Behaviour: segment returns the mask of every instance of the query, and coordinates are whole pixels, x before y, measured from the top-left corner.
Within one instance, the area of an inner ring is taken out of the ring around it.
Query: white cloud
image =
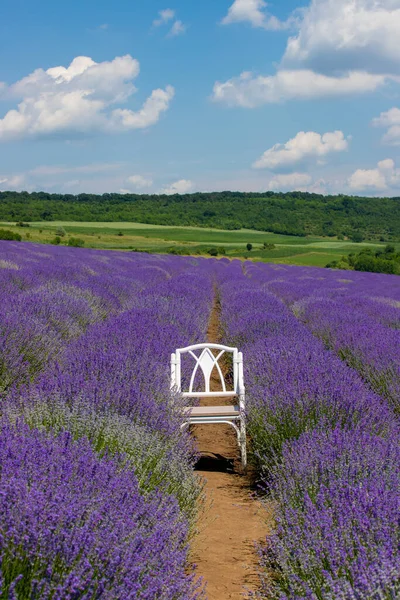
[[[360,191],[369,189],[384,190],[398,186],[400,183],[400,169],[396,169],[394,161],[391,159],[386,159],[378,162],[376,169],[359,169],[354,172],[348,180],[348,184],[351,189],[360,190]]]
[[[291,22],[283,22],[273,16],[268,14],[266,10],[268,4],[263,0],[235,0],[229,9],[227,14],[222,21],[222,24],[229,24],[237,22],[248,22],[254,27],[263,28],[269,30],[278,30],[285,29],[290,26]]]
[[[315,132],[310,131],[308,132],[300,132],[293,138],[284,144],[276,144],[265,152],[254,164],[253,167],[260,169],[264,168],[273,170],[277,168],[291,166],[306,159],[313,158],[321,158],[330,153],[345,151],[348,147],[348,138],[346,140],[342,131],[328,132],[322,135]]]
[[[153,21],[153,26],[158,27],[170,23],[170,21],[175,20],[167,35],[169,38],[178,36],[186,32],[187,27],[180,19],[175,19],[176,11],[172,9],[167,9],[159,11],[159,18]]]
[[[378,126],[387,127],[388,129],[386,133],[383,138],[383,141],[389,144],[394,145],[400,145],[400,109],[395,107],[385,112],[382,112],[379,117],[378,117],[373,120],[373,125]]]
[[[168,85],[165,90],[161,89],[154,90],[149,98],[145,102],[141,110],[136,112],[126,109],[117,109],[112,112],[111,119],[111,129],[132,129],[145,128],[156,123],[159,119],[162,112],[166,111],[169,107],[170,102],[174,96],[174,88]]]
[[[385,172],[393,173],[395,165],[393,159],[385,159],[383,160],[378,162],[377,166],[380,171]]]
[[[168,34],[168,37],[175,37],[182,34],[186,32],[187,28],[185,24],[181,21],[180,20],[176,20],[173,25]]]
[[[166,9],[159,11],[158,16],[159,14],[159,18],[153,21],[153,26],[158,27],[162,25],[167,23],[173,19],[175,15],[175,11],[171,9]]]
[[[324,73],[353,70],[366,70],[371,73],[400,74],[400,46],[399,42],[400,20],[400,0],[312,0],[309,6],[302,11],[302,18],[297,35],[289,38],[282,63],[284,68],[305,67]]]
[[[127,182],[129,182],[134,188],[138,189],[142,189],[151,187],[153,185],[153,181],[151,179],[147,179],[144,177],[140,175],[134,175],[127,178]]]
[[[378,169],[374,169],[368,170],[358,169],[353,173],[349,179],[349,184],[350,188],[360,190],[364,190],[369,188],[380,189],[386,189],[387,187],[386,180],[383,174]]]
[[[306,191],[308,187],[312,182],[312,178],[308,173],[303,173],[294,172],[294,173],[276,175],[269,181],[268,186],[270,189],[275,190]]]
[[[216,81],[213,92],[213,100],[233,106],[252,108],[268,103],[273,103],[293,99],[303,100],[321,97],[348,95],[374,91],[387,82],[388,78],[383,75],[373,75],[366,72],[353,71],[341,76],[333,77],[316,73],[310,70],[282,70],[271,76],[256,76],[246,71],[239,76],[222,83]]]
[[[24,137],[34,137],[54,135],[73,135],[101,131],[110,133],[132,129],[142,128],[152,125],[158,121],[162,112],[166,110],[175,93],[172,87],[154,90],[139,111],[112,107],[129,100],[136,91],[133,81],[138,75],[140,70],[139,62],[127,54],[108,62],[97,63],[87,56],[76,57],[67,68],[60,66],[45,70],[38,69],[10,86],[5,86],[2,95],[9,99],[22,98],[16,109],[9,110],[0,121],[0,141]]]
[[[192,181],[183,179],[173,183],[169,186],[160,190],[160,194],[172,195],[175,194],[185,194],[189,192],[193,189],[194,185]]]

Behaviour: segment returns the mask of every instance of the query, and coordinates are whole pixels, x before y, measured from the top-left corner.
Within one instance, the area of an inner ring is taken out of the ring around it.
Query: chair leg
[[[246,469],[247,465],[247,449],[246,432],[246,428],[245,423],[243,419],[241,419],[240,426],[240,443],[241,459],[243,468]]]

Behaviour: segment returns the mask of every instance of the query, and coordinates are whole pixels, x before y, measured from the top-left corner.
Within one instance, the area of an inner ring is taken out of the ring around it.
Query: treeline
[[[369,248],[364,249],[358,253],[352,253],[347,256],[342,257],[340,261],[334,261],[328,264],[326,268],[331,268],[382,273],[400,275],[400,252],[396,252],[395,246],[387,245],[384,250],[373,251]]]
[[[70,195],[50,194],[42,192],[32,193],[0,192],[0,221],[7,221],[113,221],[118,222],[127,221],[161,225],[210,227],[231,230],[246,228],[299,236],[313,235],[322,236],[364,237],[383,241],[400,239],[400,198],[369,198],[342,196],[326,196],[299,192],[283,193],[267,192],[262,194],[233,192],[201,193],[168,196],[164,195],[109,194],[98,195],[88,194]]]

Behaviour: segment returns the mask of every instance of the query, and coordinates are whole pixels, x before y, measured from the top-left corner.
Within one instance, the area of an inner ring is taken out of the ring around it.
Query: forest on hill
[[[344,236],[360,241],[364,238],[384,241],[400,239],[400,198],[369,198],[339,195],[329,196],[299,192],[283,193],[268,192],[260,194],[233,192],[197,193],[183,195],[95,194],[64,195],[41,192],[7,192],[0,192],[0,221],[49,221],[136,222],[159,225],[190,226],[235,230],[244,228],[300,236],[312,235],[321,236]]]

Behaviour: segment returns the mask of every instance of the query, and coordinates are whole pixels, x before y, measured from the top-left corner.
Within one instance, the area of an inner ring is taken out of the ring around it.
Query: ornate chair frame
[[[237,348],[211,343],[202,343],[178,349],[171,356],[171,392],[180,394],[185,398],[206,398],[217,397],[236,398],[239,405],[200,407],[189,407],[185,409],[182,428],[194,424],[227,424],[233,427],[236,433],[243,467],[247,466],[246,430],[245,417],[245,389],[243,375],[243,355]],[[192,373],[188,390],[182,390],[181,363],[181,355],[188,355],[194,359],[195,363]],[[226,382],[221,369],[220,362],[224,354],[231,354],[233,363],[233,390],[227,390]],[[222,391],[210,391],[211,377],[215,368],[217,372],[221,383]],[[204,391],[194,391],[193,388],[199,368],[204,377]],[[216,356],[212,353],[212,349],[219,351]],[[200,351],[199,355],[195,353]]]

